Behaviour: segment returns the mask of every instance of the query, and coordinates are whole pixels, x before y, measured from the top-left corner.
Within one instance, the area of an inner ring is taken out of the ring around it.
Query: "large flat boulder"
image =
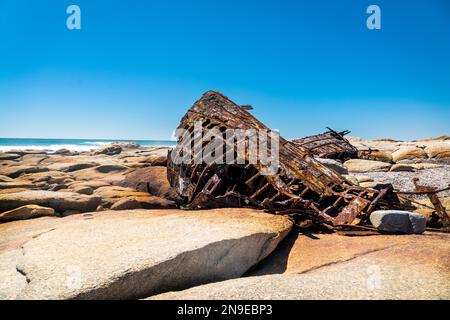
[[[424,232],[426,228],[426,219],[423,215],[411,212],[406,211],[392,210],[378,210],[371,213],[370,218],[372,225],[382,232],[395,233],[415,234],[419,234]]]
[[[9,160],[15,160],[21,157],[21,155],[12,153],[0,153],[0,161]]]
[[[16,265],[18,260],[22,258],[22,253],[19,247],[19,249],[4,251],[6,252],[0,252],[0,300],[8,300],[15,299],[25,287],[27,282],[25,277],[16,270]]]
[[[429,145],[425,148],[425,151],[429,158],[444,159],[450,159],[450,141],[446,141],[448,142],[439,142],[433,143]]]
[[[102,205],[107,208],[111,207],[116,203],[125,199],[132,199],[137,201],[141,204],[142,208],[148,209],[165,208],[174,208],[175,204],[173,201],[156,196],[150,195],[149,193],[137,191],[133,189],[115,186],[107,186],[98,188],[94,191],[94,195],[102,198]]]
[[[22,181],[36,183],[34,184],[41,182],[47,182],[51,183],[61,181],[72,178],[72,176],[71,175],[64,172],[54,171],[44,171],[46,172],[42,172],[27,174],[25,174],[16,179],[16,181]]]
[[[390,170],[392,164],[388,163],[379,161],[370,160],[356,159],[352,159],[347,161],[344,164],[347,168],[349,172],[363,173],[370,172],[385,172]]]
[[[56,171],[71,172],[89,168],[96,166],[98,166],[98,164],[94,162],[70,162],[64,163],[58,162],[60,163],[55,163],[48,166],[49,171]]]
[[[120,145],[114,144],[110,144],[105,146],[97,148],[94,152],[95,155],[101,154],[112,155],[116,155],[121,153],[123,149],[122,148]]]
[[[94,211],[101,202],[101,197],[90,196],[69,192],[57,192],[49,191],[31,190],[16,193],[0,194],[0,212],[11,210],[23,206],[32,204],[52,208],[58,212],[63,212],[67,210],[76,210],[82,212]]]
[[[292,228],[292,222],[286,217],[267,214],[253,209],[218,209],[206,211],[154,210],[110,211],[66,217],[56,223],[48,217],[35,220],[36,235],[31,233],[29,221],[8,222],[9,230],[0,225],[0,233],[4,234],[5,250],[10,251],[22,246],[22,253],[15,261],[16,271],[29,281],[20,293],[13,296],[14,290],[8,289],[9,294],[0,293],[9,298],[32,299],[119,299],[142,298],[165,291],[181,289],[210,282],[240,277],[249,269],[270,254]],[[12,264],[9,257],[5,263],[10,273]],[[23,285],[23,279],[18,277],[16,286]],[[2,264],[2,250],[0,245],[0,267]]]
[[[391,154],[394,161],[406,160],[425,159],[427,158],[427,155],[425,151],[421,148],[414,146],[403,146]]]
[[[165,198],[171,199],[175,199],[177,196],[176,191],[171,187],[167,178],[167,168],[160,166],[152,166],[148,167],[139,169],[122,176],[124,177],[120,180],[114,181],[113,184],[118,186],[130,188],[134,189],[138,191],[147,192],[153,195]]]
[[[12,181],[10,182],[0,182],[0,190],[3,189],[23,188],[26,189],[31,188],[29,189],[36,187],[31,183],[20,181]]]
[[[238,299],[293,299],[297,300],[310,299],[328,300],[333,299],[443,299],[448,300],[450,296],[450,267],[448,263],[448,253],[450,249],[450,235],[432,233],[423,235],[356,237],[345,237],[334,234],[330,235],[316,235],[312,237],[300,236],[296,239],[286,239],[273,254],[269,257],[253,272],[247,277],[204,285],[177,292],[169,292],[149,298],[169,300],[184,299],[190,300],[211,299],[231,300]]]
[[[345,175],[349,174],[348,173],[348,170],[342,163],[338,161],[333,159],[321,158],[317,158],[317,160],[329,168],[334,170],[340,174]]]
[[[12,178],[16,178],[23,174],[31,173],[35,173],[49,171],[49,169],[44,167],[37,167],[33,165],[32,166],[26,165],[17,165],[15,166],[11,166],[1,167],[0,170],[0,175],[4,175],[9,177]]]
[[[40,163],[46,159],[50,157],[49,156],[44,154],[26,154],[20,159],[20,163],[21,165],[32,166],[40,166]]]
[[[20,207],[0,214],[0,222],[18,220],[30,219],[45,216],[51,216],[55,214],[54,209],[50,208],[43,207],[36,205],[26,205],[21,207]]]
[[[104,178],[108,176],[124,172],[130,168],[122,165],[114,164],[107,164],[95,167],[79,170],[72,172],[72,175],[78,180],[95,180]]]
[[[14,180],[14,179],[7,176],[1,175],[0,176],[0,182],[10,182]]]

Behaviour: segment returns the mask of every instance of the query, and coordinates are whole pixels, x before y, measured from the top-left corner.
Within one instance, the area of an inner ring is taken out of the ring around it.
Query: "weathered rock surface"
[[[367,150],[369,149],[383,151],[390,153],[398,149],[401,144],[401,142],[390,139],[381,139],[367,140],[355,137],[347,136],[347,139],[359,150]]]
[[[335,160],[331,159],[321,158],[317,158],[317,160],[326,166],[334,170],[339,173],[344,175],[348,174],[348,169],[341,163]]]
[[[10,150],[4,153],[8,153],[17,154],[21,156],[30,155],[45,155],[47,154],[47,150],[29,149],[31,150]]]
[[[14,180],[14,179],[11,178],[7,176],[1,175],[0,176],[0,182],[10,182]]]
[[[142,209],[142,207],[139,201],[135,198],[126,198],[118,201],[111,206],[111,210],[123,210],[138,209]]]
[[[450,267],[447,262],[450,249],[450,235],[432,233],[421,235],[413,235],[391,236],[385,235],[369,237],[344,237],[337,235],[318,234],[311,237],[301,235],[297,238],[290,236],[280,244],[276,251],[250,272],[247,277],[204,285],[177,292],[170,292],[151,297],[150,299],[220,299],[224,300],[233,299],[348,299],[450,299]]]
[[[400,172],[404,171],[411,172],[415,171],[415,168],[413,166],[406,164],[395,164],[391,167],[390,171],[395,172]]]
[[[422,209],[434,209],[434,207],[429,198],[425,197],[425,198],[417,199],[416,198],[414,203],[411,203],[417,207],[417,208]],[[439,199],[444,208],[447,212],[449,215],[450,213],[450,196],[439,196]]]
[[[379,183],[374,181],[368,181],[364,182],[360,182],[359,184],[361,187],[368,188],[375,188],[378,184],[379,186]]]
[[[73,163],[67,162],[69,163],[56,163],[48,166],[49,171],[54,171],[71,172],[89,168],[96,166],[98,166],[98,164],[93,162],[89,162]]]
[[[136,149],[141,147],[140,144],[133,142],[122,142],[118,141],[120,142],[114,142],[109,145],[114,146],[119,146],[123,149]]]
[[[373,182],[373,179],[370,177],[366,175],[359,175],[356,177],[359,183],[368,182]]]
[[[442,228],[443,226],[441,221],[439,217],[433,209],[417,209],[413,211],[415,212],[415,213],[423,215],[426,219],[426,223],[427,227],[434,228]]]
[[[82,195],[77,193],[65,192],[39,191],[33,190],[31,191],[25,191],[16,193],[2,194],[0,196],[0,212],[14,209],[23,206],[31,204],[52,208],[58,212],[63,212],[67,210],[78,210],[82,212],[94,211],[101,202],[101,198],[93,196]]]
[[[442,164],[428,163],[413,163],[415,164],[410,164],[410,166],[417,170],[421,170],[432,169],[444,167],[443,166]]]
[[[361,173],[378,171],[379,172],[384,172],[389,171],[390,167],[391,169],[391,164],[389,163],[377,161],[369,160],[356,159],[347,160],[344,164],[347,168],[349,172],[357,172]]]
[[[140,163],[144,163],[151,166],[166,166],[167,164],[167,155],[162,155],[154,154],[156,155],[151,155],[143,157],[139,160]]]
[[[33,166],[21,165],[17,165],[19,166],[14,166],[0,167],[0,174],[3,175],[7,176],[11,178],[16,178],[23,174],[29,173],[33,173],[49,171],[49,169],[47,168]]]
[[[112,155],[116,155],[121,153],[122,151],[122,147],[119,145],[115,144],[111,144],[99,148],[94,151],[94,154],[98,155],[99,154]]]
[[[53,216],[55,212],[54,209],[40,206],[36,205],[26,205],[21,207],[20,207],[0,214],[0,221],[7,221],[20,220],[36,218],[44,216]]]
[[[450,159],[450,142],[437,142],[429,145],[425,148],[425,151],[429,158],[444,159]]]
[[[13,160],[17,159],[21,157],[21,155],[12,153],[0,153],[0,161],[9,160]]]
[[[35,185],[31,183],[27,182],[16,181],[12,181],[10,182],[0,182],[0,189],[6,189],[19,188],[30,189],[35,187]]]
[[[92,195],[94,191],[90,186],[81,185],[77,185],[72,188],[73,192],[80,193],[78,194]]]
[[[94,191],[94,195],[102,198],[102,205],[107,208],[111,207],[113,205],[117,202],[123,200],[127,200],[132,199],[137,200],[140,204],[142,208],[146,209],[169,208],[174,208],[175,204],[173,201],[163,198],[156,196],[151,195],[146,192],[140,192],[130,188],[126,188],[114,186],[108,186],[106,187],[100,187]]]
[[[4,232],[6,246],[3,251],[16,249],[20,244],[23,248],[22,255],[15,258],[15,266],[29,281],[18,295],[11,297],[11,292],[0,293],[10,298],[35,299],[116,299],[141,298],[168,290],[181,289],[196,285],[238,277],[269,254],[291,229],[292,223],[285,217],[267,214],[252,209],[219,209],[206,211],[156,210],[110,211],[72,216],[62,219],[57,224],[51,220],[36,219],[36,234],[30,233],[31,224],[20,225],[21,221],[0,225],[0,232]],[[5,259],[6,265],[13,266],[10,259]],[[0,268],[1,278],[8,272]],[[23,276],[16,281],[23,283]],[[3,230],[8,224],[10,230]],[[0,267],[3,262],[0,254]]]
[[[60,183],[64,181],[65,179],[72,178],[72,176],[71,175],[64,172],[54,171],[45,171],[43,172],[33,173],[29,174],[25,174],[16,179],[16,181],[26,181],[31,182],[35,184],[40,182],[53,183]]]
[[[423,215],[411,212],[394,210],[379,210],[371,213],[370,218],[371,224],[379,230],[385,232],[390,232],[394,233],[398,232],[408,234],[414,233],[415,234],[419,234],[424,232],[426,228],[426,219]]]
[[[59,149],[54,152],[55,154],[62,155],[72,155],[72,152],[70,150],[63,148],[61,149]]]
[[[122,172],[123,172],[129,169],[128,167],[120,165],[101,165],[101,166],[84,169],[73,172],[72,173],[73,176],[78,180],[95,180],[104,178],[110,175],[116,174]]]
[[[104,181],[100,180],[90,180],[88,181],[76,181],[72,183],[69,184],[69,187],[73,189],[80,187],[89,187],[93,189],[94,190],[101,187],[110,186],[110,184]]]
[[[25,287],[27,283],[25,277],[16,270],[17,261],[22,258],[22,253],[20,249],[19,249],[0,252],[0,300],[9,300],[16,299],[19,294]]]
[[[22,156],[19,162],[20,162],[21,165],[32,166],[39,166],[41,162],[48,158],[49,158],[49,156],[44,154],[27,154],[23,156]]]
[[[5,194],[16,193],[26,191],[30,190],[29,189],[23,188],[9,188],[7,189],[0,189],[0,194]]]
[[[377,150],[379,151],[371,151],[370,155],[370,159],[372,160],[385,162],[389,162],[393,160],[391,151],[383,151]]]
[[[427,158],[427,154],[425,152],[422,148],[411,146],[413,147],[402,147],[391,154],[394,161],[406,160],[421,159],[425,159]]]
[[[359,185],[359,182],[356,176],[352,175],[343,175],[343,177],[355,185]]]
[[[112,183],[116,185],[128,188],[132,188],[138,191],[147,192],[153,195],[158,196],[169,199],[174,199],[177,197],[176,192],[170,185],[167,178],[167,168],[159,166],[153,166],[136,170],[123,176],[123,179],[122,179]]]

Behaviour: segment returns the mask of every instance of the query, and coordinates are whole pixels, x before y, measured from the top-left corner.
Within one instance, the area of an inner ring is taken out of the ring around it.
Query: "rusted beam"
[[[323,158],[328,158],[346,160],[353,158],[357,158],[358,154],[358,151],[344,136],[351,132],[347,130],[341,132],[337,132],[332,129],[327,127],[328,131],[324,133],[320,134],[292,140],[293,143],[301,147],[318,157]]]
[[[327,167],[314,158],[311,150],[299,143],[289,141],[279,137],[279,169],[271,175],[263,175],[264,164],[260,162],[252,163],[249,152],[245,152],[243,164],[231,164],[181,163],[171,159],[187,148],[193,148],[193,144],[180,137],[174,150],[169,154],[168,167],[168,176],[170,184],[178,191],[184,207],[193,209],[223,207],[253,207],[265,209],[276,214],[286,214],[292,216],[299,227],[306,228],[319,225],[350,224],[358,217],[366,221],[370,211],[379,208],[388,210],[390,202],[399,202],[391,188],[380,190],[354,185],[335,171]],[[239,106],[218,92],[210,91],[202,96],[187,112],[180,122],[179,129],[190,129],[189,134],[194,135],[192,129],[196,123],[200,123],[203,129],[216,129],[222,133],[221,139],[226,140],[225,131],[229,129],[270,131],[271,130],[248,112],[249,108]],[[326,139],[332,138],[340,143],[331,143],[329,148],[320,147],[323,151],[333,150],[341,154],[355,153],[356,149],[343,137],[347,132],[338,133],[329,129]],[[201,144],[201,150],[191,154],[200,153],[212,145],[210,140]],[[316,138],[305,141],[321,141],[326,138]]]
[[[437,190],[436,188],[420,185],[418,184],[419,178],[414,178],[413,180],[417,193],[421,194],[425,194],[429,197],[430,201],[433,205],[436,212],[443,226],[441,230],[445,232],[450,232],[450,218],[438,197],[437,193],[444,190],[448,190],[448,188]]]

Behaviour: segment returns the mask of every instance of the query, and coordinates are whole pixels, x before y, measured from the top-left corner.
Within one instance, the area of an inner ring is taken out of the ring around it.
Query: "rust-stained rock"
[[[195,287],[181,291],[175,291],[153,296],[149,299],[177,300],[240,299],[290,299],[299,300],[310,299],[314,300],[347,299],[386,299],[390,300],[405,299],[441,299],[448,300],[450,296],[450,267],[448,263],[448,253],[450,249],[450,235],[439,233],[426,233],[422,235],[411,235],[397,236],[379,235],[371,237],[342,237],[335,234],[314,234],[314,237],[300,236],[296,238],[292,235],[279,245],[276,251],[244,277]]]
[[[268,256],[292,228],[292,222],[286,217],[272,215],[249,209],[218,209],[192,212],[180,210],[145,210],[111,211],[74,215],[61,219],[46,217],[38,219],[32,224],[27,221],[17,221],[0,225],[1,242],[0,251],[0,296],[9,299],[136,299],[171,290],[179,290],[206,283],[219,281],[242,276],[247,270]],[[68,282],[68,271],[81,276],[74,282]]]
[[[138,191],[147,192],[153,195],[173,200],[177,198],[176,190],[170,186],[169,182],[167,179],[167,168],[160,166],[152,166],[150,167],[142,168],[134,171],[123,176],[123,179],[113,183],[119,186],[128,188],[132,188]]]
[[[36,205],[26,205],[0,214],[0,221],[6,221],[21,220],[35,218],[45,216],[51,216],[55,214],[54,209],[40,206]]]
[[[93,211],[101,203],[101,198],[93,196],[88,196],[70,192],[65,192],[39,191],[25,191],[16,193],[4,194],[0,195],[0,212],[11,210],[26,205],[38,205],[51,208],[58,212],[63,212],[67,210],[77,210],[84,212]]]
[[[120,201],[128,199],[133,199],[139,202],[142,208],[146,209],[165,208],[174,208],[176,204],[172,201],[156,196],[151,195],[146,192],[140,192],[130,188],[126,188],[115,186],[111,186],[107,187],[101,187],[95,190],[94,193],[95,196],[101,197],[102,201],[102,207],[108,208]]]

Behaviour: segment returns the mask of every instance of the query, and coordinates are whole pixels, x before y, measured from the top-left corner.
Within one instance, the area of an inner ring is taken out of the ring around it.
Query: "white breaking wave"
[[[66,149],[72,151],[77,151],[81,152],[86,151],[90,151],[94,149],[98,148],[99,145],[90,145],[92,146],[87,145],[65,144],[52,144],[50,145],[31,145],[9,146],[0,146],[0,150],[1,152],[5,152],[17,150],[45,150],[49,152],[54,152],[61,149]]]
[[[87,142],[83,142],[79,144],[84,145],[98,146],[102,146],[112,143],[110,142],[100,142],[96,141],[98,142],[92,141],[85,141]]]

